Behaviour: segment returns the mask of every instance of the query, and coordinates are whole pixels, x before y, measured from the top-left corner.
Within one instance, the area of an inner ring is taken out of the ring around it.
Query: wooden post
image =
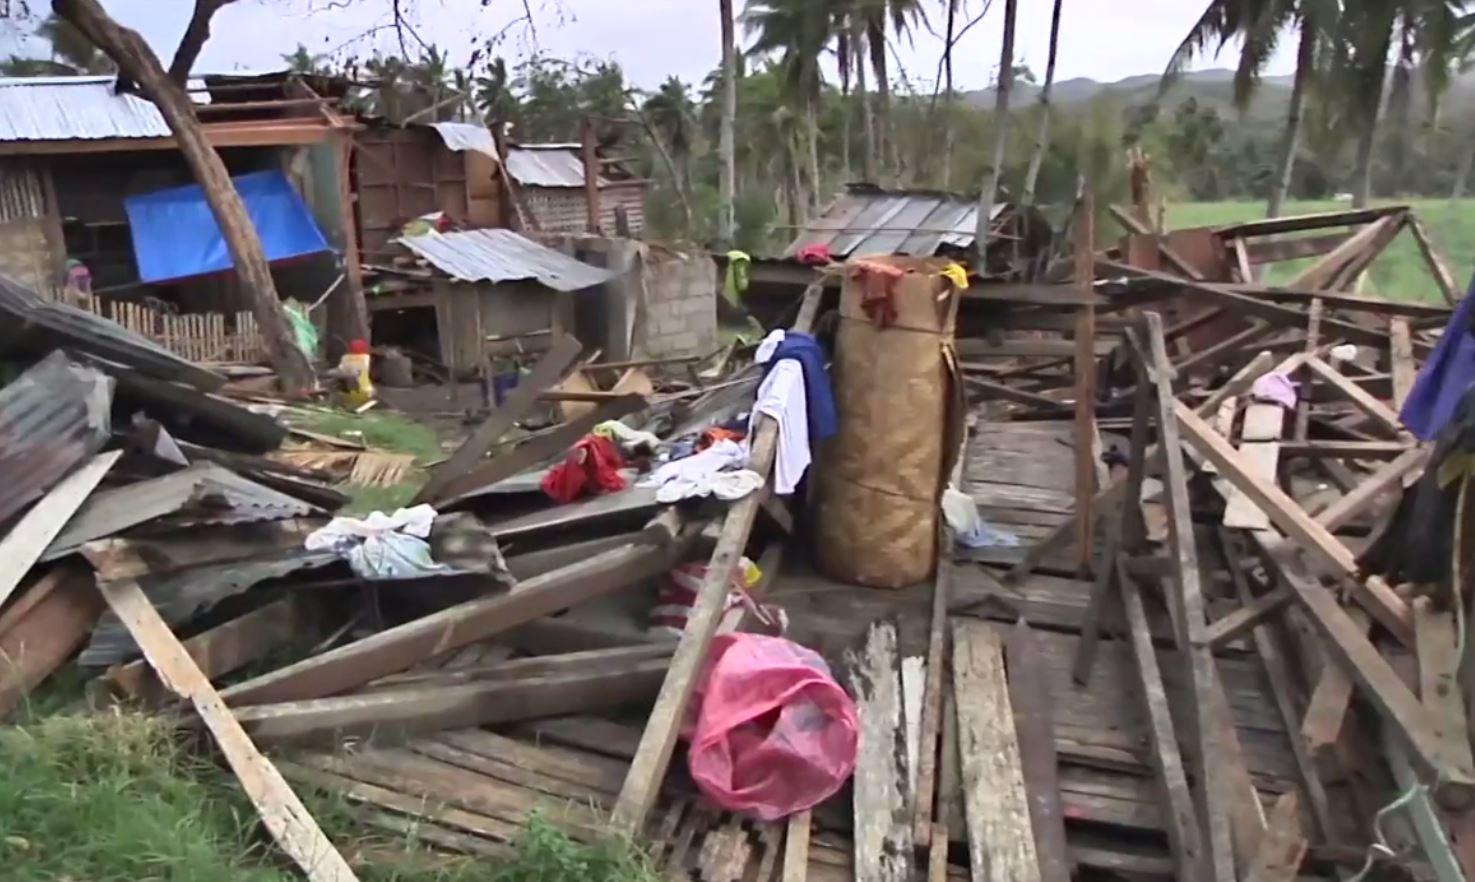
[[[1077,307],[1075,330],[1075,479],[1076,517],[1078,525],[1077,543],[1081,571],[1089,571],[1092,560],[1094,523],[1092,505],[1095,477],[1094,446],[1091,440],[1095,438],[1094,403],[1096,390],[1095,355],[1096,318],[1094,304]],[[1094,236],[1093,223],[1094,205],[1091,191],[1088,187],[1083,193],[1076,218],[1075,284],[1085,300],[1089,300],[1093,291],[1094,275]]]
[[[333,136],[337,143],[338,192],[341,233],[343,239],[344,283],[329,297],[330,335],[340,337],[345,341],[355,339],[371,340],[372,328],[363,291],[362,269],[359,255],[358,226],[355,216],[355,199],[351,175],[351,166],[354,143],[350,134],[339,131]]]
[[[595,137],[592,123],[586,116],[581,125],[581,153],[583,168],[587,218],[587,225],[590,232],[597,235],[601,233],[600,224],[601,212],[599,182],[600,165],[598,160]]]

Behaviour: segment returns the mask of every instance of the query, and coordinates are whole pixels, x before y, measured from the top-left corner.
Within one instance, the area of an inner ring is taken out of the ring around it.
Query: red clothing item
[[[557,503],[570,503],[586,495],[601,495],[626,489],[626,482],[619,472],[624,463],[618,448],[610,439],[591,434],[584,437],[571,448],[564,462],[552,468],[541,482],[541,489]]]
[[[795,257],[800,263],[809,266],[822,266],[832,262],[832,256],[827,244],[817,243],[802,247],[796,252]]]
[[[898,314],[894,298],[896,286],[904,274],[902,269],[885,263],[861,260],[856,262],[863,286],[862,307],[873,323],[882,328],[888,327],[895,322]]]

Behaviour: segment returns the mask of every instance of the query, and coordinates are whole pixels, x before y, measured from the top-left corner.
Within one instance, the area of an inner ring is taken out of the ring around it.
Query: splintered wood
[[[908,882],[911,872],[912,850],[912,820],[907,810],[909,794],[901,682],[896,630],[892,624],[878,624],[869,630],[862,652],[849,658],[848,666],[856,702],[860,733],[853,786],[856,877],[861,882]]]
[[[1003,641],[990,625],[973,622],[955,622],[953,630],[953,667],[969,852],[974,878],[1011,882],[1038,882],[1042,879],[1020,753],[1005,674]]]

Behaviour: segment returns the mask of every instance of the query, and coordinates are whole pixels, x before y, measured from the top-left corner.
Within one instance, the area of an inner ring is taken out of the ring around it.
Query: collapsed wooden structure
[[[356,582],[287,567],[247,612],[216,620],[176,615],[146,521],[94,529],[77,545],[88,563],[0,557],[17,600],[0,612],[0,646],[50,597],[68,597],[70,643],[23,672],[28,689],[67,658],[101,613],[92,582],[142,653],[117,655],[100,685],[127,702],[156,703],[171,691],[188,699],[284,848],[310,879],[351,878],[286,783],[339,792],[364,822],[456,853],[503,855],[534,810],[582,841],[618,833],[644,846],[663,875],[711,882],[828,880],[1145,878],[1274,880],[1350,878],[1375,858],[1379,870],[1450,881],[1475,873],[1467,836],[1475,777],[1467,720],[1472,684],[1462,650],[1470,591],[1393,584],[1360,572],[1355,556],[1429,453],[1404,430],[1397,413],[1450,308],[1350,292],[1391,237],[1407,227],[1423,245],[1440,291],[1454,299],[1453,280],[1407,208],[1380,209],[1157,235],[1114,208],[1129,232],[1116,248],[1097,248],[1089,202],[1079,212],[1069,247],[1040,280],[982,279],[964,294],[955,348],[969,401],[966,437],[951,484],[972,500],[993,538],[967,549],[945,536],[931,583],[885,592],[829,582],[806,561],[802,508],[762,490],[725,506],[662,505],[643,487],[560,506],[528,503],[542,469],[602,421],[622,418],[674,438],[748,410],[760,373],[753,365],[670,395],[589,394],[590,411],[506,443],[564,375],[583,365],[579,343],[559,337],[505,401],[433,472],[420,500],[476,512],[504,556],[512,587],[488,574],[387,583],[364,595]],[[730,579],[744,553],[759,563],[762,598],[788,612],[790,638],[822,652],[857,700],[861,756],[850,790],[814,809],[774,823],[740,818],[703,805],[679,760],[680,738],[714,636],[722,629]],[[675,641],[645,629],[652,581],[679,561],[707,562],[685,629]],[[826,338],[836,276],[816,275],[784,324]],[[324,637],[291,664],[242,679],[238,672],[298,631]],[[44,500],[68,515],[83,505],[112,462],[57,485]],[[775,454],[776,424],[757,417],[748,466],[768,480]],[[1294,381],[1300,395],[1291,410],[1255,397],[1256,381],[1273,373]],[[1313,261],[1284,286],[1258,283],[1259,267],[1288,260]],[[1380,811],[1402,793],[1397,820]]]

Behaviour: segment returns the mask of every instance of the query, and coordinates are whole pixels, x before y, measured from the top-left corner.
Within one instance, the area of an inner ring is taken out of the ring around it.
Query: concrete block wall
[[[715,262],[703,252],[682,253],[651,246],[645,253],[643,263],[643,309],[637,312],[635,347],[640,357],[661,358],[709,354],[717,348],[717,270]]]

